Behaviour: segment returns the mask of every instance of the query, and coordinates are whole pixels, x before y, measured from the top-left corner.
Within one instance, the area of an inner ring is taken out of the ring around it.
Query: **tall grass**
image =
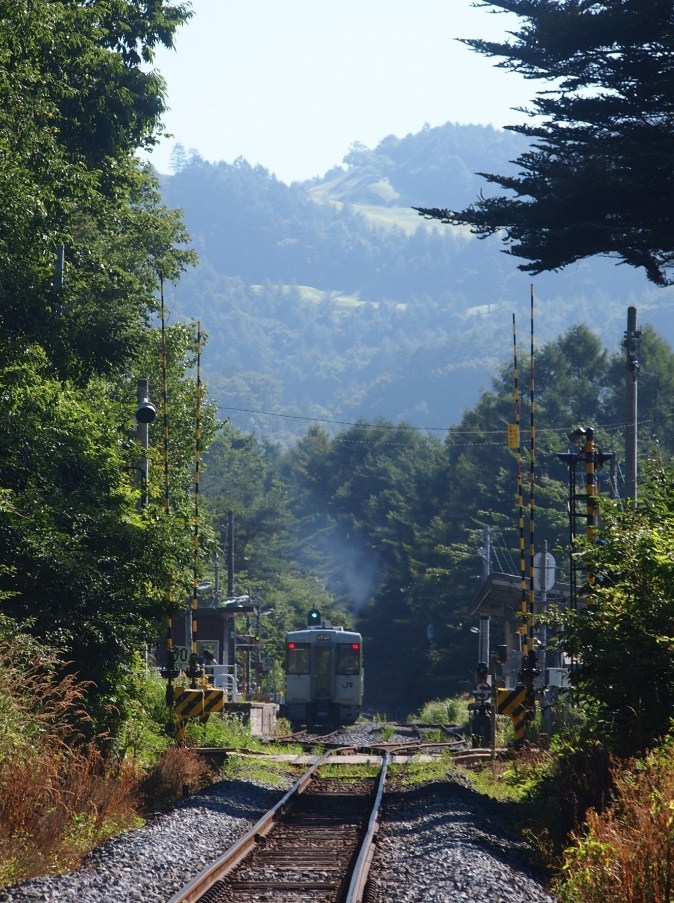
[[[433,700],[425,703],[419,711],[410,716],[409,721],[425,724],[456,724],[462,727],[466,727],[468,720],[468,698],[450,698],[441,700]]]
[[[135,793],[139,778],[135,767],[127,763],[105,762],[96,743],[86,742],[81,730],[87,721],[84,705],[87,689],[71,674],[59,676],[62,666],[55,655],[20,634],[12,640],[0,639],[0,887],[34,875],[64,870],[74,865],[91,846],[138,820]]]
[[[625,903],[671,903],[674,899],[674,749],[671,742],[663,748],[652,753],[644,760],[625,764],[614,770],[614,801],[601,815],[594,810],[588,811],[585,827],[572,836],[573,843],[565,853],[563,868],[555,889],[565,903],[604,903],[608,900],[619,900]]]
[[[144,810],[162,808],[210,783],[217,775],[192,749],[174,747],[165,731],[168,713],[164,698],[164,685],[145,671],[140,658],[119,689],[125,710],[117,737],[88,737],[89,720],[85,707],[88,687],[67,672],[57,655],[20,632],[9,640],[0,616],[0,888],[34,876],[67,871],[77,866],[86,852],[115,834],[141,824]]]

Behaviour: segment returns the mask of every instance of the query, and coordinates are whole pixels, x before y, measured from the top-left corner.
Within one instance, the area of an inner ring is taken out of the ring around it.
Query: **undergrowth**
[[[389,765],[388,774],[395,787],[410,788],[429,782],[443,780],[449,775],[458,771],[449,752],[440,756],[435,757],[430,761],[425,760],[418,756],[411,757],[409,761],[398,764]]]
[[[407,720],[411,722],[418,722],[424,724],[454,724],[460,727],[465,727],[468,722],[468,698],[459,697],[440,700],[433,700],[426,703]]]
[[[168,807],[178,799],[207,785],[218,775],[193,749],[175,747],[166,729],[170,715],[165,702],[165,685],[146,669],[141,657],[119,685],[124,707],[111,720],[121,726],[116,736],[92,736],[86,708],[90,687],[78,681],[57,654],[16,629],[0,616],[0,888],[38,875],[53,874],[76,868],[85,854],[111,836],[142,824],[146,813]],[[244,748],[256,744],[238,719],[211,718],[207,724],[190,723],[191,744]]]
[[[269,759],[261,760],[251,757],[233,756],[226,761],[221,770],[222,777],[231,780],[261,781],[266,785],[280,788],[288,786],[292,779],[299,775],[298,766],[287,763],[279,762]]]
[[[511,753],[507,758],[497,758],[479,763],[471,763],[468,767],[459,763],[458,767],[476,790],[485,795],[500,801],[524,802],[528,794],[541,778],[549,762],[549,755],[543,751],[523,750]]]
[[[564,853],[574,833],[581,830],[590,810],[603,811],[610,802],[614,783],[613,759],[602,744],[593,740],[581,741],[571,736],[553,743],[550,755],[545,758],[538,773],[528,774],[524,787],[523,801],[527,809],[528,837],[535,851],[539,863],[549,871],[558,870],[562,865]]]
[[[210,765],[192,748],[171,746],[164,751],[156,764],[143,779],[140,790],[145,809],[167,809],[179,799],[195,792],[210,784],[217,776],[216,770]]]
[[[140,775],[134,763],[106,760],[100,752],[104,745],[83,735],[88,721],[85,709],[87,687],[78,683],[75,676],[63,673],[63,664],[55,654],[19,633],[11,639],[0,639],[0,887],[35,875],[57,872],[74,866],[89,848],[121,830],[139,823],[136,794]]]
[[[367,765],[360,764],[356,766],[349,763],[336,763],[330,762],[319,767],[318,772],[321,778],[358,779],[364,777],[377,777],[381,769],[377,764]]]
[[[628,903],[670,903],[674,898],[674,746],[671,739],[661,748],[652,752],[644,759],[614,765],[612,772],[613,791],[611,804],[602,811],[589,810],[584,824],[571,833],[571,845],[564,852],[561,872],[553,886],[564,903],[603,903],[608,900],[619,900]]]
[[[205,723],[197,719],[190,719],[187,724],[186,737],[187,746],[194,746],[224,748],[235,750],[259,750],[265,748],[265,743],[260,739],[252,737],[249,728],[238,715],[226,716],[216,715],[210,717]]]

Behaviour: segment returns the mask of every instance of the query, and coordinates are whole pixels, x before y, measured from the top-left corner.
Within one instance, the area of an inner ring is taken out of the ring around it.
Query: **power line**
[[[475,436],[484,437],[504,435],[507,424],[503,424],[500,428],[492,430],[477,429],[471,430],[463,430],[453,426],[443,427],[415,426],[407,422],[386,424],[361,419],[357,421],[343,421],[334,419],[313,417],[253,409],[247,409],[227,406],[220,409],[224,411],[253,414],[261,416],[312,423],[324,423],[338,426],[351,427],[362,425],[366,426],[369,430],[377,430],[394,432],[401,428],[422,432],[450,433],[459,437],[468,437]],[[569,428],[568,424],[562,427],[539,428],[537,432],[538,436],[568,434]],[[626,422],[598,427],[604,433],[622,432],[627,427]],[[475,444],[494,445],[499,445],[501,442],[486,442]],[[640,423],[644,425],[646,421]]]
[[[284,419],[296,420],[313,423],[325,423],[342,426],[356,426],[362,423],[366,424],[370,429],[377,429],[394,431],[403,426],[406,428],[419,431],[438,432],[449,432],[453,427],[418,427],[406,422],[399,424],[381,424],[363,420],[357,421],[342,421],[333,419],[312,417],[272,412],[260,410],[231,407],[222,407],[222,411],[232,411],[236,412],[247,413]]]

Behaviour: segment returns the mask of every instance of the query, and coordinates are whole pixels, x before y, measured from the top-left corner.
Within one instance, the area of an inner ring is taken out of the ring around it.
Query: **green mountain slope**
[[[518,260],[503,252],[497,240],[480,241],[464,231],[424,221],[411,210],[412,205],[461,207],[476,197],[484,184],[475,172],[499,169],[519,152],[521,138],[488,127],[448,125],[398,139],[390,135],[373,150],[354,145],[341,166],[310,182],[286,186],[261,167],[244,162],[209,164],[192,154],[162,185],[168,205],[181,207],[201,263],[167,298],[173,317],[199,319],[210,338],[203,362],[206,377],[222,414],[241,427],[283,440],[303,432],[311,420],[351,422],[360,417],[408,421],[415,426],[443,430],[487,388],[496,364],[512,355],[512,315],[515,311],[524,342],[528,343],[530,280],[516,269]],[[626,307],[631,304],[667,338],[674,337],[671,315],[674,291],[652,289],[638,273],[600,259],[535,279],[537,337],[541,342],[562,333],[573,322],[587,323],[613,349],[619,346],[625,327]]]

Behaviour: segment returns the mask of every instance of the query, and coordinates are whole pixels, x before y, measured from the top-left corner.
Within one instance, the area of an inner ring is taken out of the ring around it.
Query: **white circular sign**
[[[556,577],[555,571],[556,563],[553,555],[549,552],[543,553],[538,552],[534,557],[534,589],[538,591],[546,590],[547,591],[551,590],[555,583]]]

